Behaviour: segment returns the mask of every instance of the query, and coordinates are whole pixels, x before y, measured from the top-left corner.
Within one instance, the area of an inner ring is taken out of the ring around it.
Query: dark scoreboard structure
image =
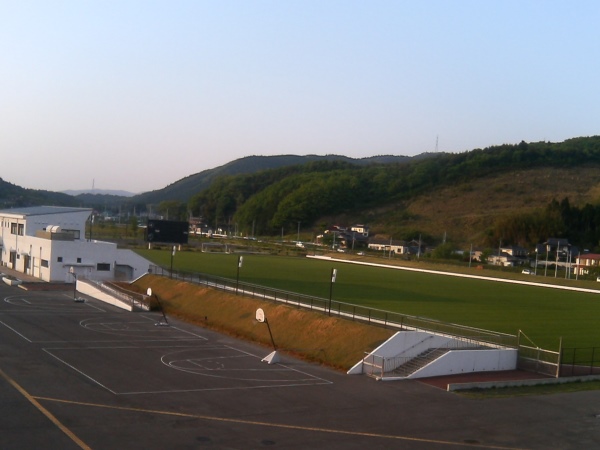
[[[161,220],[148,220],[146,229],[145,238],[147,242],[169,243],[184,244],[188,244],[189,228],[189,222]]]

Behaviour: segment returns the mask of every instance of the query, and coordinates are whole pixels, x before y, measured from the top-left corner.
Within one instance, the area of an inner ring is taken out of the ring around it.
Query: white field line
[[[558,285],[534,282],[506,279],[475,275],[462,274],[450,272],[432,270],[428,269],[421,269],[390,265],[373,263],[339,259],[328,257],[307,255],[308,258],[318,259],[350,264],[362,265],[408,271],[427,273],[441,275],[475,279],[498,282],[504,283],[528,285],[533,286],[548,288],[574,291],[597,294],[600,294],[600,290],[595,289],[581,288]]]

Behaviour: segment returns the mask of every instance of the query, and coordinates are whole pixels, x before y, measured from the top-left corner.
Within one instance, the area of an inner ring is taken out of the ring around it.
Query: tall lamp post
[[[176,247],[177,246],[173,245],[171,255],[170,273],[170,278],[174,277],[173,276],[173,264],[174,256],[176,251]]]
[[[73,299],[76,300],[77,300],[77,276],[75,272],[75,270],[73,266],[71,266],[69,271],[72,275],[74,279],[74,286]]]
[[[328,310],[328,314],[330,317],[331,313],[332,296],[333,286],[334,282],[335,284],[337,273],[337,269],[332,268],[331,274],[330,289],[329,297]]]
[[[236,295],[238,294],[239,280],[239,275],[241,266],[242,268],[243,260],[243,256],[239,256],[238,259],[237,269],[236,284]]]

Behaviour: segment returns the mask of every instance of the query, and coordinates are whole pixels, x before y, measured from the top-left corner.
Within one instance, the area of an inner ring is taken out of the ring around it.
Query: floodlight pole
[[[331,312],[332,296],[333,285],[335,282],[337,273],[337,269],[332,268],[331,274],[330,289],[328,307],[328,315],[331,316]]]
[[[236,281],[236,295],[238,294],[239,282],[239,278],[240,268],[242,267],[243,261],[243,256],[238,256],[237,272]]]
[[[76,300],[77,298],[77,276],[75,272],[75,270],[73,266],[71,266],[70,271],[74,278],[74,286],[73,299]]]
[[[173,278],[173,264],[174,256],[176,251],[176,247],[177,246],[173,245],[171,255],[170,275],[170,278]]]

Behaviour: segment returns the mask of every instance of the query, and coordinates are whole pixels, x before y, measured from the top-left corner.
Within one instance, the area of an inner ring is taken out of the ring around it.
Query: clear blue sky
[[[160,189],[184,177],[248,155],[304,154],[341,154],[357,158],[383,154],[412,155],[433,150],[459,152],[504,143],[551,141],[600,134],[600,1],[460,0],[363,1],[303,0],[254,1],[0,0],[0,178],[24,187],[52,190],[96,188],[137,192]]]

